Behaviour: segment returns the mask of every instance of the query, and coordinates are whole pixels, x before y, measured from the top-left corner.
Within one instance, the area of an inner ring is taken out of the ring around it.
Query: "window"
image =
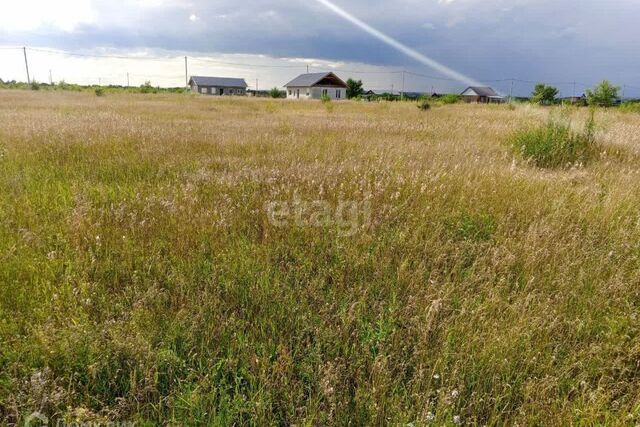
[[[292,90],[288,90],[288,94],[291,95],[292,95]]]
[[[323,89],[322,91],[322,95],[324,96],[328,96],[328,89]]]
[[[310,90],[308,87],[306,90],[306,95],[309,96],[310,94]]]
[[[207,92],[207,88],[202,87],[201,89],[200,87],[200,93],[202,94],[206,94]]]
[[[341,93],[340,89],[337,89],[336,92],[336,99],[340,99],[341,97]]]

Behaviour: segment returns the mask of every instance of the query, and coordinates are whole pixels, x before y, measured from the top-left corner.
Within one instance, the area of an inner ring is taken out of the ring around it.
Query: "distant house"
[[[577,96],[572,96],[568,97],[560,98],[561,103],[564,104],[576,105],[585,106],[587,105],[587,99],[585,95],[583,95],[579,97]]]
[[[345,82],[332,72],[320,73],[304,74],[299,76],[285,85],[287,93],[287,99],[321,99],[324,95],[334,100],[339,100],[346,99],[346,92],[347,86]]]
[[[464,101],[468,103],[501,103],[505,101],[505,98],[499,95],[493,88],[489,87],[478,87],[472,86],[464,90],[461,94]]]
[[[364,95],[372,96],[376,95],[378,96],[387,95],[400,96],[400,92],[395,91],[391,90],[369,90],[364,92]]]
[[[422,97],[426,97],[430,96],[426,93],[420,92],[403,92],[405,93],[401,93],[401,96],[409,100],[417,100]]]
[[[224,96],[246,96],[246,91],[248,86],[244,79],[237,78],[215,77],[192,76],[189,82],[190,87],[192,92],[205,95]]]
[[[363,93],[362,98],[368,101],[375,100],[379,100],[394,101],[400,99],[400,93],[392,90],[368,90]]]

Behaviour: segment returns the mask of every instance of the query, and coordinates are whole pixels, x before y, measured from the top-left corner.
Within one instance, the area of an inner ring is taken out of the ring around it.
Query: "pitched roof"
[[[474,91],[478,96],[487,97],[499,97],[501,96],[497,93],[496,93],[494,89],[490,87],[481,87],[471,86],[466,89],[462,92],[463,94],[470,89]]]
[[[192,76],[191,79],[196,85],[201,86],[233,87],[238,88],[247,88],[248,86],[244,79],[238,78],[216,77]]]
[[[400,92],[391,90],[369,90],[364,94],[382,95],[388,94],[393,95],[400,95]]]
[[[337,79],[346,86],[343,81],[332,72],[328,72],[324,73],[317,73],[303,74],[299,76],[285,85],[285,87],[309,87],[313,86],[318,83],[322,80],[326,78],[331,76]]]

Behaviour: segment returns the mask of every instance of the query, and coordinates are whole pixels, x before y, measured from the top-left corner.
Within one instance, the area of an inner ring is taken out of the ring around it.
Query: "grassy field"
[[[298,103],[274,100],[218,99],[180,95],[94,95],[85,93],[0,91],[0,424],[18,423],[36,409],[52,419],[88,421],[134,421],[141,425],[570,425],[636,425],[640,414],[640,115],[601,110],[595,114],[601,154],[585,167],[543,169],[526,162],[507,143],[513,131],[545,121],[552,110],[534,107],[451,105],[420,112],[414,103]],[[587,110],[567,111],[578,128],[588,119]]]

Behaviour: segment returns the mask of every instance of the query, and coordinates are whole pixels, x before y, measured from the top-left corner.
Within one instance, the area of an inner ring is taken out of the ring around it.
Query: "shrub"
[[[143,85],[140,86],[140,92],[145,94],[150,93],[157,93],[158,91],[157,89],[152,86],[150,81],[146,81]]]
[[[279,88],[275,87],[269,91],[269,96],[272,98],[280,98],[282,95],[282,93]]]
[[[33,80],[31,84],[31,89],[35,91],[37,91],[41,89],[41,86],[37,81]]]
[[[519,151],[523,157],[537,166],[547,168],[571,166],[577,164],[585,164],[598,155],[598,147],[595,137],[595,125],[594,112],[591,110],[591,114],[582,132],[576,132],[572,130],[570,121],[551,119],[544,125],[519,131],[512,136],[511,142],[515,149]]]
[[[321,101],[323,104],[327,104],[331,103],[331,99],[328,95],[324,94],[321,97]]]
[[[422,111],[426,111],[430,109],[431,107],[430,103],[429,103],[428,99],[422,99],[418,101],[418,109]]]
[[[461,101],[462,97],[459,95],[452,94],[448,94],[443,96],[438,100],[444,105],[455,104]]]
[[[99,87],[95,89],[95,95],[99,97],[100,97],[104,96],[105,92],[103,88]]]

